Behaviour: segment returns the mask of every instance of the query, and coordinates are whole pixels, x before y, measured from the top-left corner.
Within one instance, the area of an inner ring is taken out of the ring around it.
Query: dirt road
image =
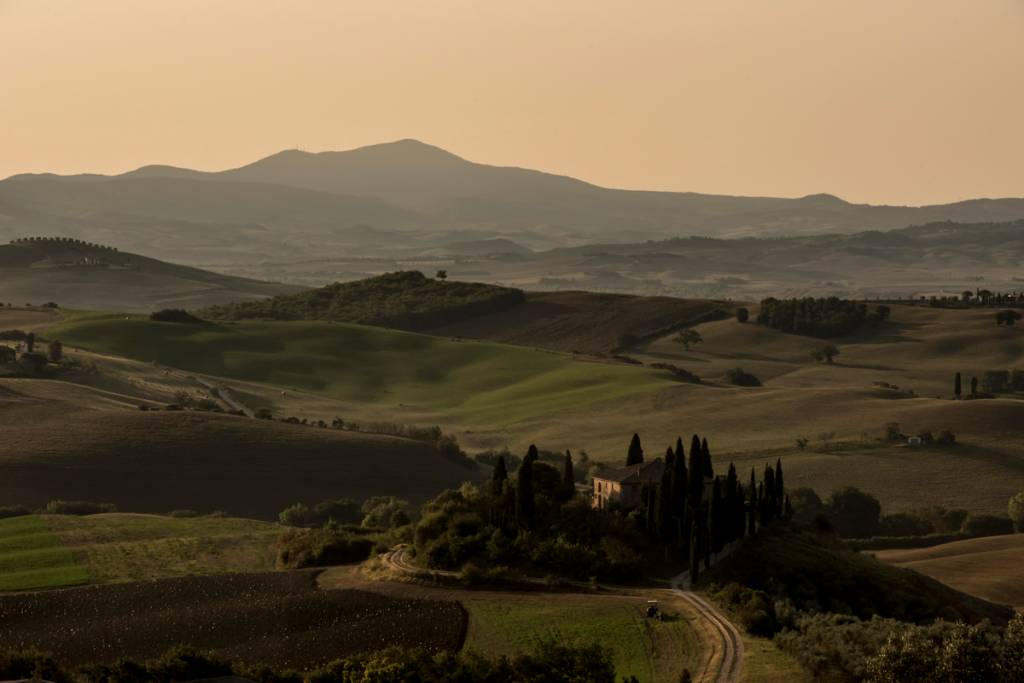
[[[707,623],[709,627],[706,631],[714,635],[714,641],[709,643],[708,657],[702,672],[694,672],[696,680],[705,683],[738,683],[742,675],[743,663],[743,641],[737,628],[709,602],[699,594],[689,590],[689,576],[687,571],[672,579],[672,591],[689,604]],[[393,571],[409,575],[429,575],[450,579],[458,577],[458,573],[453,571],[427,570],[417,567],[410,561],[408,547],[399,546],[380,556],[381,561]],[[527,579],[528,582],[544,583],[542,579]]]

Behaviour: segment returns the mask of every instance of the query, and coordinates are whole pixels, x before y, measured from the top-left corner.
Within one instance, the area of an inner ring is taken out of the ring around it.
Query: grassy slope
[[[232,571],[256,571],[273,569],[274,543],[281,530],[277,525],[253,520],[209,517],[178,519],[159,516],[114,513],[82,517],[43,515],[33,515],[0,520],[0,590],[22,590],[58,587],[90,583],[102,583]]]
[[[90,581],[91,577],[88,565],[77,558],[69,547],[65,545],[58,534],[54,533],[42,517],[34,516],[25,516],[0,520],[0,590],[6,591],[56,587],[82,584]]]
[[[407,439],[339,431],[225,415],[187,412],[143,412],[127,407],[122,397],[59,381],[37,380],[0,380],[0,431],[0,501],[38,507],[55,498],[113,501],[122,510],[158,513],[187,507],[205,512],[221,509],[240,516],[274,520],[281,509],[299,501],[313,503],[327,498],[352,497],[360,500],[373,495],[396,495],[418,503],[479,474],[443,458],[428,444]]]
[[[658,622],[647,620],[641,614],[642,600],[610,600],[602,596],[547,596],[528,598],[518,596],[513,600],[468,599],[463,602],[470,614],[470,624],[466,647],[495,655],[529,651],[542,641],[551,640],[567,644],[596,642],[612,650],[617,671],[622,675],[633,675],[643,682],[672,680],[671,662],[658,661],[653,654],[671,643],[677,655],[696,649],[692,634],[681,617],[670,621]],[[678,659],[672,669],[680,665]]]
[[[429,330],[431,334],[482,339],[580,353],[607,353],[619,347],[622,335],[629,334],[639,337],[647,337],[692,321],[719,308],[718,302],[653,296],[641,297],[605,293],[568,291],[564,292],[529,292],[525,303],[506,310],[457,323],[439,326]]]
[[[46,516],[45,522],[69,549],[88,567],[90,576],[97,582],[113,582],[232,571],[260,571],[273,569],[276,554],[275,543],[282,530],[277,524],[248,519],[211,517],[175,518],[153,515],[112,513],[84,517],[66,516]]]
[[[464,342],[362,326],[316,322],[294,322],[182,325],[107,314],[80,314],[50,329],[49,334],[73,345],[213,375],[317,392],[340,400],[390,406],[403,405],[430,408],[469,424],[501,425],[596,401],[614,400],[672,385],[664,372],[612,364],[576,362],[562,354],[490,343]]]
[[[1020,574],[1024,561],[1024,534],[964,540],[923,549],[893,550],[878,551],[874,554],[881,560],[923,573],[964,592],[989,600],[1024,608],[1024,586]]]
[[[864,618],[874,615],[925,623],[937,618],[974,623],[983,619],[1004,623],[1012,613],[1009,609],[960,592],[922,574],[886,564],[869,555],[855,552],[829,536],[817,534],[797,525],[776,525],[760,531],[756,539],[749,541],[704,575],[703,581],[720,585],[735,582],[775,594],[780,592],[793,600],[798,608],[845,613]]]
[[[345,589],[367,590],[403,599],[420,598],[460,601],[470,615],[465,647],[492,656],[532,650],[538,642],[554,639],[559,642],[596,642],[611,649],[620,674],[634,674],[642,681],[656,683],[676,683],[684,666],[696,672],[713,654],[709,645],[719,637],[708,622],[698,617],[692,605],[679,599],[669,590],[658,590],[588,593],[473,590],[370,579],[356,567],[331,567],[317,577],[318,585],[324,590]],[[664,611],[672,616],[662,622],[648,621],[641,616],[648,599],[659,599]]]

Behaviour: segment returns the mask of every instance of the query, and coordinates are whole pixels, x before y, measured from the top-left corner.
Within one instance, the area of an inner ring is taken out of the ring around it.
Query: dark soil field
[[[311,504],[330,498],[350,497],[359,500],[376,495],[394,495],[418,504],[479,474],[440,456],[430,444],[410,439],[317,428],[222,414],[191,412],[139,411],[119,405],[102,393],[66,383],[35,380],[12,380],[0,385],[0,498],[8,505],[21,504],[34,509],[56,499],[112,502],[124,512],[163,512],[186,508],[204,512],[222,510],[236,516],[275,520],[282,509],[299,501]]]
[[[708,300],[637,296],[575,291],[560,292],[528,292],[526,302],[500,312],[453,324],[423,330],[434,335],[481,339],[561,351],[572,351],[591,354],[606,353],[620,346],[620,338],[625,334],[635,335],[641,339],[697,323],[699,318],[719,308],[720,304]]]
[[[8,649],[34,648],[51,653],[67,665],[114,661],[122,657],[138,659],[155,658],[174,645],[189,645],[249,664],[266,664],[282,668],[309,669],[340,657],[395,646],[458,650],[463,646],[468,622],[466,610],[456,601],[401,599],[359,590],[317,590],[314,571],[193,577],[0,596],[0,640]]]

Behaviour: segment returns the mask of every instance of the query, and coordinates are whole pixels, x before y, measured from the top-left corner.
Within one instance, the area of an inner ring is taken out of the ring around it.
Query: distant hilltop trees
[[[54,245],[84,248],[103,251],[117,252],[118,248],[88,242],[74,238],[64,237],[33,236],[14,239],[9,243],[14,244],[25,244]]]
[[[871,311],[867,304],[833,297],[827,298],[807,298],[782,300],[771,298],[762,300],[757,319],[758,323],[784,332],[822,338],[838,337],[855,331],[866,323],[875,325],[879,325],[889,317],[890,311],[889,307],[884,305],[875,305]]]

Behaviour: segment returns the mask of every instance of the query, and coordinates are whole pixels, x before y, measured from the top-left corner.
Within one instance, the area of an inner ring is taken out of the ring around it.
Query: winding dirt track
[[[743,643],[738,629],[710,603],[697,593],[683,589],[684,582],[688,582],[688,572],[673,579],[673,589],[676,594],[689,603],[708,621],[719,637],[719,641],[713,645],[706,668],[700,679],[712,683],[738,683],[742,675],[743,661]]]
[[[689,571],[672,578],[672,589],[674,593],[691,605],[700,616],[707,621],[710,626],[709,632],[717,634],[717,642],[709,642],[710,650],[704,671],[699,673],[696,678],[704,683],[738,683],[742,675],[744,649],[740,632],[727,618],[702,596],[687,589],[689,585]],[[407,547],[400,546],[380,556],[381,560],[391,569],[400,573],[412,575],[431,575],[440,577],[453,578],[458,576],[458,572],[435,570],[426,570],[415,566],[409,560]],[[527,582],[543,584],[542,579],[527,579]]]

